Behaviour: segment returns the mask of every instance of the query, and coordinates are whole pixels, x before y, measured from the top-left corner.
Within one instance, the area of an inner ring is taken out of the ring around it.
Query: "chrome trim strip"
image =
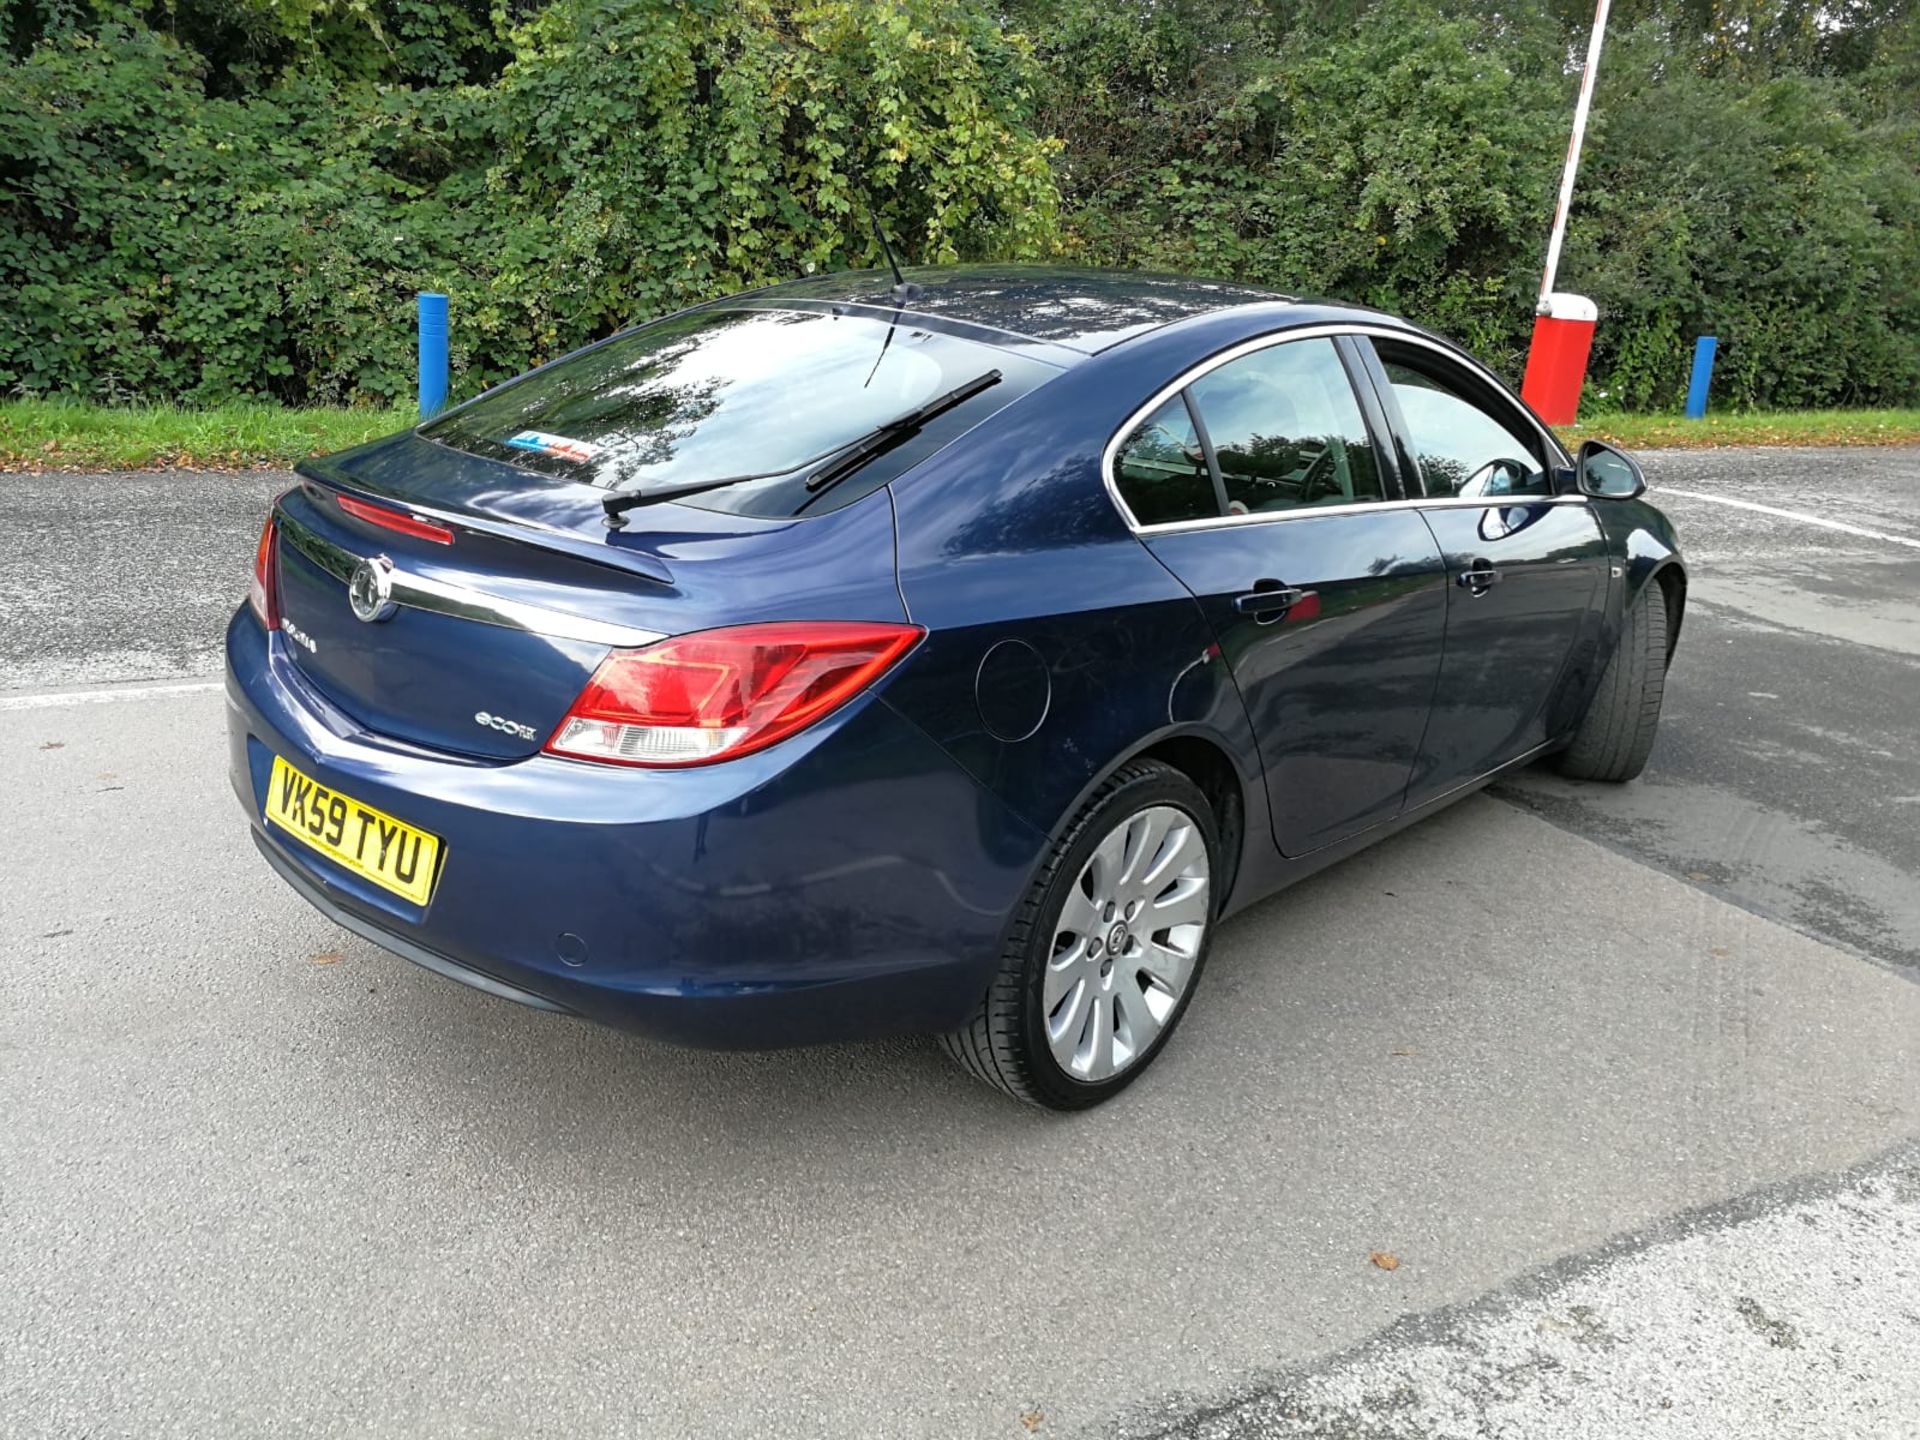
[[[1587,504],[1585,495],[1473,497],[1426,497],[1310,507],[1285,511],[1209,517],[1143,526],[1137,521],[1118,489],[1114,466],[1120,445],[1139,423],[1174,396],[1216,368],[1254,352],[1292,341],[1353,335],[1375,336],[1426,348],[1474,372],[1504,394],[1509,388],[1471,356],[1420,334],[1395,327],[1357,323],[1331,323],[1279,331],[1244,341],[1196,364],[1133,411],[1108,441],[1102,453],[1101,472],[1105,488],[1127,526],[1138,536],[1279,522],[1324,516],[1426,508],[1488,508],[1522,504]],[[1566,451],[1554,435],[1522,412],[1546,444],[1550,453],[1566,460]]]
[[[642,647],[667,638],[664,633],[589,618],[488,594],[477,589],[416,574],[396,566],[391,570],[392,600],[398,605],[546,637],[621,648]],[[363,558],[328,540],[283,512],[279,514],[279,530],[290,545],[321,569],[345,585]]]
[[[1129,525],[1137,535],[1148,536],[1322,517],[1413,510],[1479,508],[1505,509],[1519,506],[1588,504],[1588,497],[1580,495],[1504,496],[1477,498],[1428,498],[1307,507],[1288,511],[1202,518],[1189,521],[1169,522],[1148,526]]]

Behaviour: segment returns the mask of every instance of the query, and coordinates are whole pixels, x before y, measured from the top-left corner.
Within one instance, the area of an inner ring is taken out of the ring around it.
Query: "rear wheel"
[[[970,1023],[944,1038],[949,1052],[976,1076],[1024,1101],[1055,1109],[1081,1109],[1100,1103],[1129,1085],[1158,1054],[1182,1016],[1203,966],[1212,930],[1220,842],[1206,797],[1183,774],[1161,763],[1141,760],[1122,767],[1094,796],[1055,845],[1015,916],[998,973]]]
[[[1648,583],[1625,615],[1620,641],[1569,747],[1558,757],[1558,769],[1575,778],[1619,782],[1630,780],[1641,774],[1654,743],[1663,697],[1668,660],[1667,647],[1668,620],[1664,594],[1658,583]]]

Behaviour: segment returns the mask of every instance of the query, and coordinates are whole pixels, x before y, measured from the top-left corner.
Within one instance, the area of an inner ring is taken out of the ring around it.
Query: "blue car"
[[[262,531],[251,593],[227,630],[231,778],[267,864],[320,912],[385,949],[493,995],[697,1046],[770,1047],[906,1033],[938,1034],[965,1068],[1020,1099],[1063,1110],[1098,1104],[1138,1077],[1177,1028],[1224,917],[1542,755],[1575,776],[1624,781],[1646,763],[1687,590],[1678,544],[1630,458],[1592,442],[1575,459],[1488,370],[1443,340],[1384,314],[1201,280],[1048,269],[967,267],[819,277],[706,304],[624,332],[485,393],[410,432],[303,466]]]

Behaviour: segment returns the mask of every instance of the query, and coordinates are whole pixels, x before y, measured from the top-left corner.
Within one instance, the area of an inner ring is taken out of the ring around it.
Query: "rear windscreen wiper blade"
[[[674,500],[742,483],[785,475],[836,454],[843,447],[837,446],[782,469],[758,473],[734,475],[648,491],[615,492],[602,497],[602,503],[610,527],[619,528],[626,512],[646,505]]]
[[[926,423],[1003,380],[1002,371],[995,369],[976,377],[852,439],[779,470],[718,478],[653,490],[610,494],[601,499],[610,525],[619,528],[626,512],[642,506],[693,496],[737,484],[789,474],[824,461],[830,462],[808,477],[805,488],[811,494],[825,489],[923,427]]]
[[[886,422],[848,444],[837,457],[808,477],[804,488],[810,493],[817,493],[857,470],[869,460],[907,438],[933,419],[1001,381],[1003,372],[995,368]]]

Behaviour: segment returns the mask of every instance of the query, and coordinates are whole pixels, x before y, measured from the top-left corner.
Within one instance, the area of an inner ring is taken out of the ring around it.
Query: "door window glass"
[[[1229,514],[1252,514],[1384,499],[1379,470],[1355,396],[1332,340],[1321,338],[1271,345],[1211,371],[1188,387],[1217,456]]]
[[[1514,423],[1507,423],[1436,376],[1428,365],[1416,365],[1382,355],[1383,364],[1415,449],[1425,493],[1430,496],[1470,498],[1552,494],[1552,484],[1539,453],[1539,441]]]
[[[1115,459],[1115,480],[1122,496],[1140,526],[1217,517],[1222,512],[1202,447],[1183,396],[1177,394],[1137,426],[1123,444]]]

